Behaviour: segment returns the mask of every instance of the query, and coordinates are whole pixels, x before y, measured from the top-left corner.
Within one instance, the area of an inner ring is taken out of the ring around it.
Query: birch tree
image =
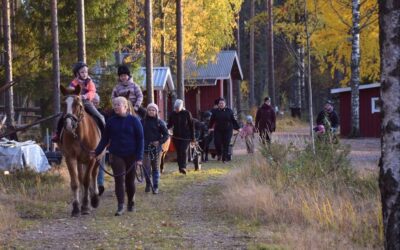
[[[351,89],[351,130],[350,135],[353,137],[358,137],[360,133],[359,114],[359,96],[360,74],[360,0],[352,0],[352,27],[351,31],[352,37],[351,62],[351,77],[350,81]]]
[[[400,23],[400,5],[398,0],[380,0],[379,5],[380,47],[381,63],[381,90],[382,128],[381,153],[379,183],[381,194],[385,249],[400,249],[400,174],[400,114],[399,110],[400,104],[400,70],[399,66],[400,58],[400,41],[399,37]]]

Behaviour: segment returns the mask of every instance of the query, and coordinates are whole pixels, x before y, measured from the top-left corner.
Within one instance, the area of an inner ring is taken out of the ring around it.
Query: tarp
[[[18,142],[10,140],[4,138],[0,140],[0,170],[4,170],[13,171],[17,169],[30,168],[37,172],[44,172],[51,168],[50,167],[49,163],[41,147],[33,141]]]

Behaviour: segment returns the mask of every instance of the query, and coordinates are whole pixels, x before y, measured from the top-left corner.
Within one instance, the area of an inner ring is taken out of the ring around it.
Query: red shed
[[[221,51],[216,57],[214,61],[210,61],[204,65],[197,65],[195,61],[191,59],[185,60],[185,106],[195,117],[199,117],[200,112],[203,111],[210,110],[213,106],[214,100],[220,97],[224,97],[227,101],[227,105],[232,108],[233,102],[233,81],[238,80],[242,80],[243,76],[239,60],[236,51]]]
[[[379,104],[380,94],[380,83],[374,83],[361,85],[359,87],[360,104],[359,102],[360,109],[359,111],[360,119],[360,132],[361,136],[366,137],[380,137],[381,133],[381,117]],[[351,87],[341,88],[331,89],[331,94],[339,94],[340,106],[339,112],[340,120],[340,131],[341,135],[346,136],[350,135],[351,127],[351,90]]]
[[[171,102],[171,92],[175,89],[170,69],[169,67],[153,67],[153,76],[154,98],[154,102],[158,105],[159,109],[159,115],[161,119],[166,120],[170,109]],[[145,94],[146,90],[146,68],[141,66],[140,71],[140,75],[143,79],[141,86],[145,97],[148,95]],[[145,99],[144,103],[147,103]]]

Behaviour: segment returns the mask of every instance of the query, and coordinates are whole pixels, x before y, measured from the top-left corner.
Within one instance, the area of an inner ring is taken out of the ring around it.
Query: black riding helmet
[[[75,77],[77,77],[80,69],[84,67],[88,67],[89,66],[85,63],[81,61],[79,63],[78,61],[75,65],[74,63],[73,69],[73,73]]]
[[[126,65],[122,65],[118,67],[118,76],[122,76],[120,75],[125,74],[129,76],[130,78],[131,74],[130,76],[130,71],[128,67]]]

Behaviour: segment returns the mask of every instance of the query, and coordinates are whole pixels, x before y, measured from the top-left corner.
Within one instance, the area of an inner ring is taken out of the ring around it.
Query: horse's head
[[[60,86],[62,94],[64,95],[65,99],[62,106],[64,114],[64,128],[68,131],[75,135],[75,131],[83,117],[84,107],[80,94],[81,89],[79,85],[74,89],[66,88],[62,86]]]

